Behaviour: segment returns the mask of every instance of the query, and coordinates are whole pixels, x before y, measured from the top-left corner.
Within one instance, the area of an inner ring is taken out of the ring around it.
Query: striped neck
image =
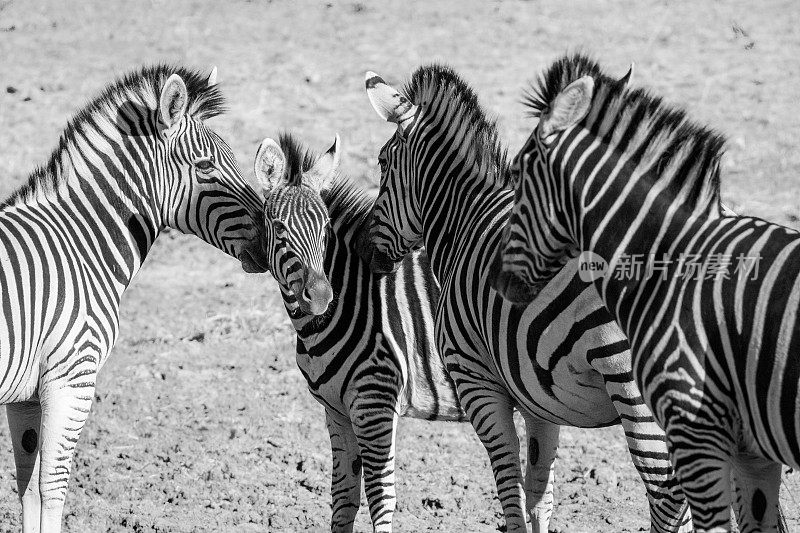
[[[678,267],[678,261],[694,237],[686,233],[689,227],[697,229],[721,216],[715,185],[718,181],[719,153],[702,142],[688,142],[688,146],[676,146],[668,141],[658,145],[637,146],[619,136],[595,135],[598,125],[589,124],[566,131],[551,151],[550,167],[554,183],[567,184],[559,201],[564,204],[559,211],[564,217],[571,217],[563,226],[575,228],[574,239],[585,260],[603,260],[609,272],[595,283],[608,308],[619,317],[651,278],[646,275],[648,264],[673,271]]]
[[[137,272],[163,226],[162,209],[157,197],[164,192],[159,190],[152,175],[164,165],[158,141],[149,135],[126,135],[107,117],[95,113],[72,124],[46,166],[35,171],[28,184],[12,196],[1,209],[6,210],[46,211],[61,227],[67,227],[72,234],[70,240],[89,265],[103,266],[107,287],[118,300]]]
[[[473,156],[464,150],[461,139],[453,134],[453,129],[441,123],[440,128],[428,129],[418,141],[419,149],[410,146],[409,151],[420,154],[415,161],[416,189],[420,195],[423,240],[434,274],[440,282],[446,279],[462,249],[469,248],[473,238],[479,235],[487,215],[492,213],[498,205],[498,199],[504,198],[508,201],[500,204],[511,207],[512,194],[490,175],[499,171],[482,164],[474,164]]]

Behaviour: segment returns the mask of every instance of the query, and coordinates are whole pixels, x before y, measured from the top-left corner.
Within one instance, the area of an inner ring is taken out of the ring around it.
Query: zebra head
[[[265,272],[268,264],[262,252],[260,236],[261,202],[257,192],[247,183],[228,144],[205,124],[203,119],[217,113],[205,113],[186,104],[191,102],[184,79],[179,74],[171,74],[162,87],[157,112],[160,132],[157,150],[157,160],[161,167],[160,178],[156,183],[161,201],[161,217],[165,225],[188,234],[193,234],[240,260],[244,270],[248,272]],[[216,86],[216,67],[202,87],[197,87],[197,80],[189,80],[193,94],[198,93],[207,101],[214,101],[221,108],[221,96]]]
[[[541,113],[539,123],[512,162],[510,170],[515,190],[515,202],[504,232],[501,259],[503,272],[492,281],[495,289],[512,301],[519,301],[515,285],[529,286],[552,279],[568,260],[577,254],[577,238],[572,220],[565,211],[568,202],[564,181],[558,178],[562,169],[555,168],[551,159],[553,151],[558,148],[558,139],[563,132],[581,122],[590,110],[594,86],[593,78],[587,75],[573,82],[563,89]],[[622,79],[627,83],[629,75]]]
[[[287,305],[291,308],[296,304],[305,315],[320,315],[325,313],[333,297],[332,289],[323,269],[326,241],[329,234],[330,218],[321,193],[329,188],[334,179],[339,162],[339,140],[338,135],[328,151],[318,159],[302,149],[290,135],[282,135],[277,142],[268,138],[263,140],[255,157],[255,173],[265,192],[263,246],[272,266],[271,272],[281,286]]]
[[[501,268],[497,270],[491,282],[492,286],[507,299],[516,303],[529,303],[537,293],[536,286],[551,279],[571,257],[577,255],[577,237],[572,219],[566,215],[565,205],[568,201],[564,190],[566,177],[557,175],[562,170],[552,163],[552,156],[559,148],[558,140],[562,133],[583,121],[589,113],[595,88],[594,77],[585,75],[567,85],[547,103],[541,102],[541,95],[533,95],[530,100],[535,115],[539,116],[539,123],[512,162],[510,170],[515,190],[515,203],[503,234],[500,258]],[[632,63],[627,73],[617,81],[618,85],[627,89],[631,83],[635,67]],[[566,74],[562,71],[554,71],[553,78],[558,80]]]
[[[366,73],[366,88],[369,99],[379,116],[385,120],[397,124],[397,131],[381,150],[378,159],[381,169],[380,190],[371,214],[372,220],[370,234],[372,249],[370,267],[374,272],[385,273],[396,271],[403,258],[413,250],[422,247],[422,226],[419,200],[413,194],[418,189],[412,185],[416,174],[413,162],[411,139],[416,128],[418,107],[372,71]]]

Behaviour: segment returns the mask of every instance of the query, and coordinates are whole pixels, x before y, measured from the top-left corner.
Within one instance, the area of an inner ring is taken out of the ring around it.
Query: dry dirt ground
[[[49,153],[68,117],[115,76],[145,62],[172,61],[205,68],[217,64],[231,112],[214,122],[248,169],[259,139],[289,128],[320,149],[340,131],[345,144],[344,170],[368,186],[377,183],[376,153],[392,130],[376,118],[363,92],[363,72],[370,68],[399,83],[419,64],[435,60],[449,62],[477,89],[486,108],[496,115],[512,154],[532,127],[519,102],[523,85],[561,52],[582,49],[596,54],[613,72],[624,73],[630,60],[637,63],[635,84],[647,85],[730,137],[723,186],[724,201],[739,211],[797,227],[800,214],[800,89],[800,9],[797,0],[748,2],[636,1],[561,1],[329,2],[233,1],[225,3],[104,0],[68,3],[0,0],[0,195],[5,196]],[[293,335],[270,276],[244,276],[237,263],[191,237],[164,235],[122,304],[122,338],[99,380],[95,407],[78,446],[64,519],[66,531],[324,531],[329,521],[329,446],[321,408],[310,397],[294,364]],[[495,531],[502,520],[484,452],[469,426],[402,420],[398,445],[398,531]],[[628,458],[620,429],[563,431],[557,466],[556,508],[552,527],[557,531],[646,532],[648,520],[643,489]],[[20,530],[11,445],[4,422],[0,426],[0,532]],[[800,531],[800,475],[787,472],[782,498],[795,531]],[[370,529],[363,506],[356,529]]]

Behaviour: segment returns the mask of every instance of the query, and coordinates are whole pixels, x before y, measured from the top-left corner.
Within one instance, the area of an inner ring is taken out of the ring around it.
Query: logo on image
[[[580,279],[585,282],[592,282],[602,278],[608,274],[608,264],[601,256],[589,251],[583,251],[578,258],[578,269]]]

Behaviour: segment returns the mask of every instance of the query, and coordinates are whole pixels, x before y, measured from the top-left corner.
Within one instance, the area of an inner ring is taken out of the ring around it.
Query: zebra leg
[[[726,533],[731,531],[731,455],[725,451],[724,443],[728,441],[718,428],[696,424],[676,424],[669,420],[666,426],[667,442],[671,460],[677,476],[692,512],[692,518],[696,533]]]
[[[487,381],[468,383],[463,380],[464,374],[459,374],[456,384],[460,401],[465,410],[472,425],[488,454],[496,484],[497,492],[505,518],[507,532],[527,532],[525,516],[522,505],[523,480],[519,456],[519,442],[513,419],[513,407],[505,393],[495,390],[487,390]]]
[[[6,405],[6,411],[13,448],[16,471],[18,492],[22,506],[23,533],[38,533],[40,529],[41,503],[39,487],[39,435],[41,428],[41,407],[38,401],[28,401]]]
[[[606,385],[609,395],[613,401],[624,431],[632,461],[645,486],[650,510],[651,533],[687,533],[694,530],[687,502],[671,464],[664,433],[645,404],[635,384],[630,373],[625,373],[625,379],[609,379],[611,374],[605,374],[607,380]]]
[[[353,525],[360,504],[362,467],[357,440],[349,420],[341,418],[338,414],[332,413],[326,409],[326,420],[331,442],[332,458],[332,475],[331,486],[332,508],[331,531],[335,533],[352,533]]]
[[[362,461],[365,490],[373,528],[376,533],[390,533],[392,529],[392,521],[396,506],[395,471],[395,439],[398,416],[394,408],[395,402],[390,400],[381,401],[380,392],[373,395],[364,394],[351,405],[350,414]]]
[[[40,398],[42,414],[40,453],[39,488],[41,495],[41,533],[58,533],[61,529],[61,519],[68,486],[73,455],[78,440],[89,414],[94,394],[94,376],[80,375],[85,379],[91,377],[90,382],[75,383],[56,389],[44,390]]]
[[[735,496],[734,500],[740,533],[763,532],[773,532],[778,531],[779,490],[781,478],[782,464],[754,455],[740,452],[733,457],[733,475],[735,483]]]
[[[554,499],[553,494],[554,470],[554,463],[558,446],[560,426],[555,424],[538,419],[528,414],[524,414],[528,442],[527,455],[527,466],[524,481],[526,503],[532,526],[533,533],[547,533],[553,510]]]

